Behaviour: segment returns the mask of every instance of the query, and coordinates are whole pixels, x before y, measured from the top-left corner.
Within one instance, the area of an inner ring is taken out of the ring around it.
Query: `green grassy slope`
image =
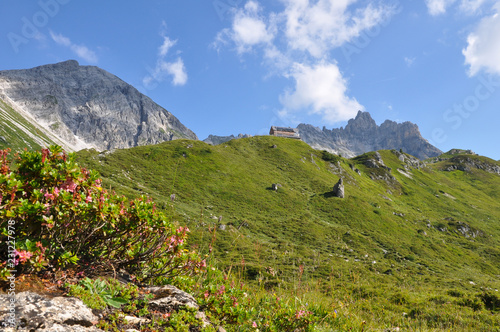
[[[468,171],[443,171],[458,160],[447,157],[417,169],[400,160],[395,151],[379,151],[387,168],[370,168],[364,164],[375,155],[371,153],[349,160],[332,156],[313,149],[303,142],[275,137],[251,137],[213,146],[197,141],[180,140],[103,154],[93,151],[79,151],[78,156],[80,164],[98,170],[104,179],[104,185],[130,197],[144,192],[154,198],[160,208],[175,209],[179,219],[189,225],[192,231],[191,243],[206,251],[213,235],[213,228],[217,229],[214,256],[223,269],[237,268],[243,276],[266,288],[296,289],[298,283],[316,283],[318,292],[327,296],[343,297],[343,303],[356,303],[356,317],[369,318],[374,325],[403,326],[419,320],[422,328],[464,326],[482,330],[499,321],[498,314],[483,314],[481,323],[477,322],[479,312],[474,306],[480,293],[491,292],[496,296],[500,287],[500,176],[473,167]],[[344,199],[333,197],[332,188],[340,176],[344,179],[346,195]],[[433,318],[442,303],[451,306],[438,318]],[[481,306],[487,313],[496,308],[483,300]],[[481,162],[496,165],[500,163],[483,157],[475,156]],[[273,183],[282,184],[277,191],[270,190]],[[403,313],[412,319],[400,322]],[[171,204],[171,194],[175,194],[175,202]]]
[[[0,100],[0,149],[10,148],[11,150],[16,151],[22,150],[26,148],[33,150],[37,150],[42,147],[46,147],[55,143],[44,133],[42,129],[35,126],[20,115],[1,99]]]

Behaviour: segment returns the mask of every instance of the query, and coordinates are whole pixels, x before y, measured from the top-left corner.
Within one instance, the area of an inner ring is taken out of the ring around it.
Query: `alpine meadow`
[[[32,1],[0,1],[0,257],[0,332],[500,332],[500,0],[180,0],[104,1],[40,0]]]

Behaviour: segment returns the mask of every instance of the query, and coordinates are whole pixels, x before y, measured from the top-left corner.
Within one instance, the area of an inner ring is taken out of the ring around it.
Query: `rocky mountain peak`
[[[358,112],[355,118],[349,120],[347,125],[345,129],[348,131],[375,130],[377,127],[376,123],[368,112],[366,112],[358,111]]]
[[[410,122],[399,123],[389,120],[385,120],[379,127],[368,112],[359,111],[354,119],[350,119],[345,128],[335,129],[330,130],[324,127],[322,130],[311,125],[304,124],[300,124],[298,128],[303,141],[315,148],[322,149],[348,157],[353,157],[367,152],[385,149],[401,149],[410,154],[420,159],[425,159],[440,155],[442,152],[427,141],[421,135],[417,125]]]
[[[182,124],[176,117],[133,87],[117,77],[104,70],[94,66],[81,66],[76,60],[69,60],[60,63],[45,65],[30,69],[0,71],[0,99],[27,118],[59,138],[67,150],[79,150],[85,148],[94,148],[98,150],[108,150],[133,147],[139,145],[155,144],[179,138],[197,139],[196,135]]]
[[[76,70],[80,65],[78,61],[76,60],[67,60],[59,63],[43,65],[36,68],[42,70],[46,68],[50,68],[58,70]]]

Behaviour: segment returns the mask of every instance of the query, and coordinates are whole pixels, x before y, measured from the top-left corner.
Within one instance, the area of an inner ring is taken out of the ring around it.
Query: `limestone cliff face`
[[[378,126],[368,112],[363,112],[359,111],[355,119],[349,120],[345,128],[335,129],[330,130],[325,128],[321,129],[307,124],[300,124],[298,127],[302,140],[317,149],[325,149],[335,153],[339,153],[346,157],[353,157],[367,152],[385,149],[402,149],[407,153],[412,155],[420,159],[425,159],[443,154],[442,152],[431,144],[421,136],[418,126],[410,122],[398,123],[388,120]]]
[[[85,148],[94,148],[98,150],[107,150],[159,143],[180,138],[197,139],[196,135],[182,124],[176,117],[131,86],[117,77],[97,67],[91,66],[80,66],[77,61],[69,61],[23,70],[0,71],[0,98],[21,114],[26,115],[65,143],[64,147],[69,150],[79,150]]]

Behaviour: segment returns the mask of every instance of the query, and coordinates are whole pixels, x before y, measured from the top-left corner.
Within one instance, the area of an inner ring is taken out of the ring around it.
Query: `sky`
[[[500,0],[228,0],[144,0],[140,1],[0,0],[0,70],[23,69],[74,59],[82,65],[98,66],[132,85],[169,111],[202,139],[210,135],[267,134],[271,125],[290,126],[306,123],[330,129],[342,127],[361,110],[369,112],[379,125],[387,119],[399,122],[410,121],[418,125],[423,137],[445,152],[453,148],[471,149],[480,154],[500,161]]]

